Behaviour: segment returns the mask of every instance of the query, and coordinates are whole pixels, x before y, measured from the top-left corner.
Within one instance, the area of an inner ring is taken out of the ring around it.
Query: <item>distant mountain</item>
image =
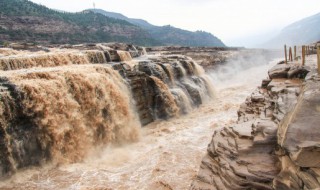
[[[156,40],[146,31],[140,27],[128,22],[124,20],[107,17],[101,14],[94,13],[91,11],[85,11],[77,13],[71,13],[53,10],[41,5],[25,0],[0,0],[0,43],[9,42],[35,42],[49,44],[56,44],[69,43],[74,44],[79,43],[102,42],[109,42],[113,41],[130,43],[147,46],[158,45],[162,44]]]
[[[138,26],[144,29],[149,32],[152,37],[160,42],[165,45],[170,45],[193,46],[210,46],[225,47],[224,43],[219,39],[213,35],[209,33],[203,31],[199,31],[193,32],[173,27],[169,25],[165,26],[157,26],[153,25],[146,21],[141,19],[137,19],[129,18],[121,14],[112,12],[108,12],[100,9],[89,9],[87,10],[102,14],[106,16],[126,21]]]
[[[28,0],[0,0],[0,45],[6,42],[34,42],[44,44],[63,44],[68,43],[73,44],[82,43],[111,42],[115,41],[129,43],[146,46],[163,45],[200,46],[225,46],[220,40],[211,34],[202,31],[192,32],[168,26],[159,27],[153,25],[142,19],[132,19],[118,13],[107,12],[103,10],[96,9],[92,10],[87,10],[77,13],[72,13],[50,9],[44,6],[32,2]]]
[[[114,18],[117,19],[124,20],[130,23],[141,27],[147,29],[145,28],[157,27],[153,25],[142,19],[138,19],[130,18],[127,17],[122,14],[113,12],[109,12],[101,9],[88,9],[85,11],[90,11],[104,15],[108,17]]]
[[[270,47],[281,47],[285,44],[290,45],[300,45],[309,44],[315,42],[320,41],[320,13],[317,14],[306,18],[296,22],[284,28],[280,33],[280,34],[265,44],[265,46]]]

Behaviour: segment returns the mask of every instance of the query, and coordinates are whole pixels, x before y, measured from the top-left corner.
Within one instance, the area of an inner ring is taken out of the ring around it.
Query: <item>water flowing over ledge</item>
[[[93,150],[112,144],[120,144],[138,141],[140,134],[140,127],[158,119],[166,119],[188,113],[194,108],[214,97],[212,83],[201,67],[189,57],[177,55],[165,55],[147,56],[145,48],[122,44],[98,44],[87,46],[77,46],[49,49],[39,52],[17,51],[3,48],[0,53],[0,87],[1,98],[0,103],[1,116],[0,137],[1,150],[0,161],[0,176],[8,176],[25,167],[42,165],[48,162],[57,164],[64,163],[72,163],[81,161]]]

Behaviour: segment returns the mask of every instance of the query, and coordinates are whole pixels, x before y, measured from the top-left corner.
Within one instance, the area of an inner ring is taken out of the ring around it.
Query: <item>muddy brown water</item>
[[[255,88],[261,84],[261,79],[266,77],[267,70],[274,62],[270,64],[256,67],[237,72],[227,79],[219,80],[219,74],[215,73],[211,73],[211,77],[215,87],[215,98],[203,105],[193,110],[187,115],[181,116],[164,121],[157,121],[146,126],[141,129],[141,137],[139,141],[135,143],[119,146],[110,146],[98,151],[93,151],[87,159],[80,163],[72,164],[58,165],[48,164],[40,168],[36,167],[20,171],[9,179],[0,182],[0,189],[73,189],[77,190],[88,189],[117,189],[121,190],[134,189],[159,189],[163,190],[178,189],[187,189],[196,175],[202,158],[206,152],[207,145],[210,141],[214,130],[235,123],[237,118],[237,110],[241,104],[245,99]]]

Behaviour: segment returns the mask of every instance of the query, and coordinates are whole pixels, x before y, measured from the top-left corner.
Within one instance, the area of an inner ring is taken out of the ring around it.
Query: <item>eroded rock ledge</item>
[[[305,82],[303,79],[309,71],[313,69],[296,65],[288,65],[278,64],[268,72],[270,79],[264,80],[261,87],[251,94],[241,106],[238,112],[238,121],[236,125],[223,128],[215,131],[211,142],[208,146],[207,155],[203,158],[198,175],[191,185],[191,190],[218,189],[315,189],[320,188],[320,153],[319,149],[320,143],[319,125],[320,121],[320,80],[318,75],[313,73],[309,73]]]

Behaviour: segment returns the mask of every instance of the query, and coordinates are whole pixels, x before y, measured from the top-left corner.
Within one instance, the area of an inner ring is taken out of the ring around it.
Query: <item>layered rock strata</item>
[[[176,115],[188,113],[192,108],[198,106],[208,100],[213,98],[214,94],[212,85],[209,79],[199,65],[191,59],[185,56],[177,55],[164,55],[160,56],[153,56],[146,60],[135,60],[134,63],[113,63],[113,67],[121,73],[128,81],[131,87],[134,99],[135,99],[140,119],[143,125],[147,124],[159,118],[168,118]],[[129,64],[134,64],[134,66],[130,66]]]
[[[293,64],[289,65],[279,64],[269,70],[270,79],[263,81],[262,86],[249,96],[241,106],[238,112],[238,121],[236,125],[231,126],[216,130],[214,134],[211,142],[208,146],[207,155],[203,158],[198,175],[192,184],[190,189],[195,190],[212,189],[315,189],[319,188],[319,153],[318,149],[320,142],[318,132],[320,119],[319,114],[319,97],[320,93],[319,88],[320,83],[317,75],[312,76],[305,82],[300,78],[304,78],[310,68],[303,67]]]
[[[310,75],[300,95],[294,108],[288,113],[279,126],[277,137],[278,144],[281,148],[277,153],[280,163],[281,172],[274,179],[273,184],[275,189],[320,189],[320,136],[319,132],[320,122],[320,78],[318,74],[315,73]]]
[[[27,50],[19,51],[11,49],[0,49],[0,177],[10,176],[18,170],[31,166],[37,166],[50,161],[58,164],[82,161],[91,150],[111,144],[128,143],[139,139],[139,128],[157,119],[166,119],[187,113],[194,107],[198,106],[213,97],[213,92],[211,84],[203,69],[189,57],[178,55],[167,55],[147,56],[144,48],[126,44],[113,43],[111,44],[96,44],[66,45],[59,48],[44,48],[39,52],[31,52]]]
[[[205,69],[210,69],[214,70],[223,65],[227,63],[236,63],[235,66],[241,64],[241,62],[246,62],[245,66],[249,67],[255,65],[256,65],[257,60],[261,62],[265,61],[266,65],[272,58],[280,57],[280,52],[278,51],[267,50],[251,49],[238,48],[224,47],[191,47],[169,46],[164,46],[162,47],[151,47],[147,49],[150,54],[154,54],[159,53],[169,55],[177,54],[184,55],[190,57],[194,60]]]

